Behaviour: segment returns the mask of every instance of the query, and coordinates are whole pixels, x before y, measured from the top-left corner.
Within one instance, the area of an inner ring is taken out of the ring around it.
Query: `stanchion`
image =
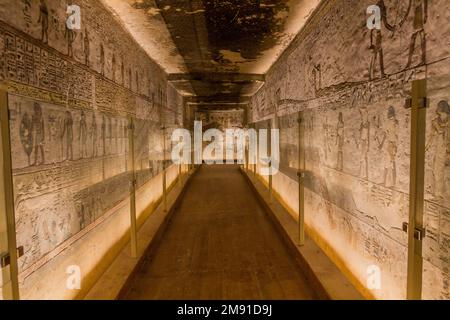
[[[17,261],[23,251],[23,248],[17,248],[16,235],[14,204],[14,194],[12,168],[10,131],[8,101],[8,94],[6,90],[0,90],[0,98],[1,144],[0,151],[3,165],[0,169],[2,171],[0,183],[1,194],[0,197],[0,213],[4,229],[0,231],[6,232],[6,239],[1,239],[0,248],[0,275],[3,275],[3,284],[1,284],[3,292],[3,299],[16,300],[20,300],[18,277],[18,266]],[[9,272],[5,269],[9,267]],[[2,238],[5,234],[3,232]]]
[[[304,174],[305,166],[305,153],[303,141],[303,134],[304,136],[303,127],[303,114],[300,112],[298,116],[298,165],[299,169],[298,174],[298,183],[299,187],[298,189],[299,201],[298,214],[299,212],[298,225],[298,230],[299,232],[298,245],[302,247],[305,243],[305,228],[304,221],[305,223],[304,210],[304,184],[305,172]]]
[[[134,142],[134,133],[135,131],[133,119],[130,115],[129,120],[129,132],[128,136],[129,144],[129,154],[131,166],[130,168],[131,170],[130,195],[130,235],[131,253],[131,257],[136,258],[137,256],[137,233],[136,210],[136,184],[135,165]]]
[[[269,202],[272,203],[273,201],[273,181],[272,172],[271,161],[269,160],[269,192]]]
[[[163,127],[161,129],[163,132],[163,205],[164,211],[167,211],[167,181],[166,162],[166,129],[167,128]]]
[[[412,300],[420,300],[422,297],[422,278],[423,268],[422,243],[425,236],[425,232],[423,224],[424,202],[425,153],[426,127],[426,117],[428,102],[426,97],[427,85],[426,79],[412,82],[412,99],[408,100],[407,107],[411,107],[411,141],[410,176],[410,198],[409,223],[404,223],[404,229],[408,234],[408,261],[407,284],[407,299]]]

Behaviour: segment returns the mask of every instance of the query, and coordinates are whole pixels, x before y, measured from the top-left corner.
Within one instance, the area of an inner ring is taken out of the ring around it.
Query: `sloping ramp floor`
[[[139,300],[150,299],[196,300],[200,299],[231,300],[254,299],[315,299],[316,295],[307,282],[296,262],[283,242],[239,170],[239,166],[231,165],[201,166],[191,183],[157,247],[147,254],[135,275],[126,287],[122,298]]]

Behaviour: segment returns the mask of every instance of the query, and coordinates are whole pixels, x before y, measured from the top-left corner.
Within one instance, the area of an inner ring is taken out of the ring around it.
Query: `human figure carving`
[[[48,20],[49,15],[48,8],[45,0],[40,0],[40,4],[39,8],[40,12],[39,16],[38,23],[41,23],[41,41],[46,44],[48,43],[48,36],[49,18]]]
[[[369,74],[370,80],[375,79],[375,72],[377,59],[379,63],[380,72],[382,79],[386,76],[385,72],[384,63],[384,57],[383,48],[382,41],[383,43],[382,30],[377,28],[371,30],[370,35],[370,44],[369,49],[372,50],[372,57],[369,70]],[[387,21],[387,9],[383,0],[379,0],[377,5],[380,9],[381,17],[381,21],[387,30],[393,31],[396,29]]]
[[[29,116],[27,112],[25,112],[22,118],[20,128],[20,134],[21,142],[28,159],[28,165],[31,165],[31,155],[33,151],[34,146],[33,145],[32,124],[32,121]]]
[[[88,30],[86,29],[84,36],[83,43],[83,48],[85,61],[85,65],[89,67],[90,63],[89,59],[90,55],[90,42]]]
[[[103,44],[101,44],[100,47],[100,61],[101,71],[101,75],[104,76],[105,74],[105,53]]]
[[[121,65],[121,84],[124,85],[125,85],[125,78],[124,80],[125,75],[124,68],[124,64],[122,60]]]
[[[136,92],[139,93],[139,75],[137,71],[136,71],[135,75],[136,83]]]
[[[115,83],[116,79],[116,59],[115,54],[113,54],[112,61],[112,79]]]
[[[81,158],[86,158],[87,156],[87,126],[86,119],[84,111],[81,111],[80,126],[79,131],[79,135],[78,139],[80,144],[81,150]]]
[[[432,171],[432,194],[434,198],[441,199],[445,198],[446,192],[446,179],[447,177],[446,172],[450,164],[448,163],[449,157],[448,148],[450,141],[450,108],[448,102],[443,100],[439,102],[436,112],[436,116],[432,122],[432,133],[428,144],[426,148],[427,152],[431,152],[433,156],[432,165],[433,170]]]
[[[312,72],[314,85],[315,94],[316,94],[321,90],[322,86],[322,79],[321,64],[319,63],[320,64],[315,64],[314,63]]]
[[[370,141],[370,122],[367,108],[365,107],[359,109],[361,117],[361,122],[359,132],[359,136],[358,147],[360,151],[360,171],[359,176],[367,180],[369,176],[369,162],[368,157],[369,159]]]
[[[337,153],[337,164],[336,169],[340,171],[342,171],[344,166],[343,161],[343,151],[345,139],[344,134],[344,129],[345,127],[343,118],[343,114],[341,111],[339,114],[338,123],[336,129],[336,143],[338,152]]]
[[[66,137],[65,142],[66,140],[66,145],[65,160],[73,160],[73,144],[72,146],[73,140],[73,120],[72,115],[70,111],[66,111],[64,120],[63,125],[63,129],[61,135],[61,139],[65,140],[64,139],[64,135]]]
[[[106,154],[106,119],[104,114],[102,117],[101,134],[102,141],[103,155],[104,157]]]
[[[37,165],[45,163],[44,151],[45,131],[44,126],[44,122],[42,114],[42,109],[39,103],[34,103],[34,113],[32,117],[31,129],[33,136],[35,157],[33,165]],[[40,154],[40,161],[38,160]]]
[[[413,56],[414,55],[417,37],[420,37],[421,47],[421,61],[419,65],[424,65],[426,62],[426,40],[425,25],[428,19],[428,0],[409,0],[408,7],[407,11],[404,18],[400,23],[400,27],[405,23],[408,18],[411,11],[411,7],[414,6],[414,19],[413,23],[414,31],[411,37],[409,49],[408,61],[405,69],[411,68]]]
[[[67,41],[67,45],[68,55],[69,57],[73,57],[73,44],[76,38],[76,33],[66,25],[65,28],[65,34],[64,36]]]
[[[397,171],[396,164],[396,158],[398,150],[398,137],[397,133],[398,129],[398,121],[396,117],[396,113],[394,107],[390,106],[388,110],[387,120],[385,126],[385,131],[376,137],[378,141],[379,145],[378,146],[380,150],[383,150],[383,162],[384,166],[383,181],[383,185],[389,187],[394,187],[396,184]]]
[[[98,153],[97,146],[97,125],[95,113],[93,113],[92,120],[91,128],[92,146],[92,156],[93,158],[97,157]]]
[[[127,85],[129,85],[129,89],[132,90],[132,73],[131,69],[128,69],[128,80],[129,84]]]

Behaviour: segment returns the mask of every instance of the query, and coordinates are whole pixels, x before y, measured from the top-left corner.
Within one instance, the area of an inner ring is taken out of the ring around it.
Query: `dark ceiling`
[[[155,0],[158,7],[175,44],[184,60],[188,71],[188,75],[179,75],[178,84],[186,86],[182,81],[188,81],[191,88],[201,100],[203,96],[209,101],[216,101],[237,102],[242,101],[241,95],[250,87],[254,87],[255,81],[261,80],[262,76],[251,74],[246,75],[241,73],[242,64],[256,60],[262,52],[271,48],[276,45],[284,25],[288,10],[287,1],[276,0]],[[135,2],[133,7],[137,9],[148,10],[154,7],[154,0],[144,1]]]

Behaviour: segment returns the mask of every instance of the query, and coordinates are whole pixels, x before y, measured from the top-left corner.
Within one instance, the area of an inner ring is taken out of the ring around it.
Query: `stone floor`
[[[315,299],[316,295],[306,281],[296,262],[282,241],[252,192],[237,166],[223,166],[202,166],[193,179],[158,247],[146,256],[144,262],[130,283],[124,295],[124,299]]]

